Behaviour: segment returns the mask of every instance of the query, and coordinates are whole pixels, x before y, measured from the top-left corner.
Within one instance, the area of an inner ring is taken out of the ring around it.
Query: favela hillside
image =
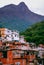
[[[43,41],[43,38],[41,38],[42,42],[39,42],[40,41],[40,38],[38,38],[39,36],[37,38],[34,38],[34,35],[37,35],[38,34],[38,35],[42,35],[43,36],[44,35],[43,32],[44,32],[43,28],[44,29],[44,21],[41,22],[34,25],[32,25],[32,27],[29,28],[24,32],[23,33],[20,33],[19,31],[16,30],[11,30],[7,28],[0,27],[0,65],[38,65],[39,64],[39,65],[41,64],[44,65],[44,41]],[[33,34],[33,39],[31,40],[31,38],[29,38],[31,36],[32,37]],[[35,40],[35,39],[38,39],[36,41],[33,41],[33,39]],[[35,31],[36,31],[36,34],[35,34]],[[38,33],[39,32],[39,33]],[[28,33],[29,33],[29,34]],[[31,33],[31,34],[30,34]],[[28,38],[27,37],[28,37]],[[38,40],[38,41],[37,41]],[[36,43],[37,42],[37,43]]]
[[[0,65],[44,65],[44,0],[0,0]]]

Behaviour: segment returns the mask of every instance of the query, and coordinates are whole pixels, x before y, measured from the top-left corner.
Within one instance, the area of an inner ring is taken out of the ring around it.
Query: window
[[[8,37],[9,37],[9,35],[5,36]]]
[[[15,40],[15,42],[19,42],[19,40]]]
[[[23,48],[23,45],[22,46]]]
[[[15,65],[20,65],[20,62],[16,62]]]
[[[0,38],[1,36],[1,30],[0,32]]]
[[[7,51],[3,51],[2,54],[3,52],[3,58],[7,58]]]
[[[29,51],[28,50],[26,55],[29,55]]]
[[[14,40],[14,37],[12,37],[12,40]]]
[[[17,36],[15,33],[15,38]]]
[[[6,31],[9,33],[10,31],[11,30]]]
[[[21,58],[25,57],[24,56],[24,54],[21,54]]]

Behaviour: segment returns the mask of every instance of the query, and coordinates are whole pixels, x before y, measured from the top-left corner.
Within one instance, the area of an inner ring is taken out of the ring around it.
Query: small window
[[[24,56],[24,54],[21,54],[21,58],[25,57]]]
[[[1,30],[0,32],[0,38],[1,36]]]
[[[10,32],[9,29],[8,32]]]
[[[15,33],[15,38],[17,36]]]
[[[26,55],[30,55],[29,54],[28,50]]]
[[[23,48],[23,45],[22,46]]]
[[[20,62],[16,62],[15,65],[20,65]]]
[[[1,38],[1,33],[0,36]]]
[[[3,52],[3,58],[7,58],[7,51],[3,51],[2,54]]]
[[[5,36],[8,37],[9,37],[9,35]]]
[[[14,40],[14,37],[12,37],[12,40]]]
[[[10,36],[13,37],[13,35]]]

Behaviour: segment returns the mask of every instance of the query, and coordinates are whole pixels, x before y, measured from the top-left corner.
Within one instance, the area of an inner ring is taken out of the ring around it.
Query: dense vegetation
[[[33,25],[25,31],[21,33],[21,35],[25,35],[24,36],[26,40],[26,41],[31,42],[33,42],[37,44],[37,45],[42,43],[43,45],[44,43],[44,21],[37,23]]]

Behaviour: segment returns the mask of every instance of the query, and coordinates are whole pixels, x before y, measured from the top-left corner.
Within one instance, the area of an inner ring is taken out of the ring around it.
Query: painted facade
[[[25,41],[23,36],[19,36],[19,32],[9,30],[5,28],[1,28],[3,29],[0,29],[0,65],[35,65],[34,62],[35,58],[36,60],[36,55],[38,52],[38,48],[32,47],[29,43]],[[3,35],[4,35],[4,36],[3,37]],[[8,36],[7,37],[7,35],[8,35]]]

